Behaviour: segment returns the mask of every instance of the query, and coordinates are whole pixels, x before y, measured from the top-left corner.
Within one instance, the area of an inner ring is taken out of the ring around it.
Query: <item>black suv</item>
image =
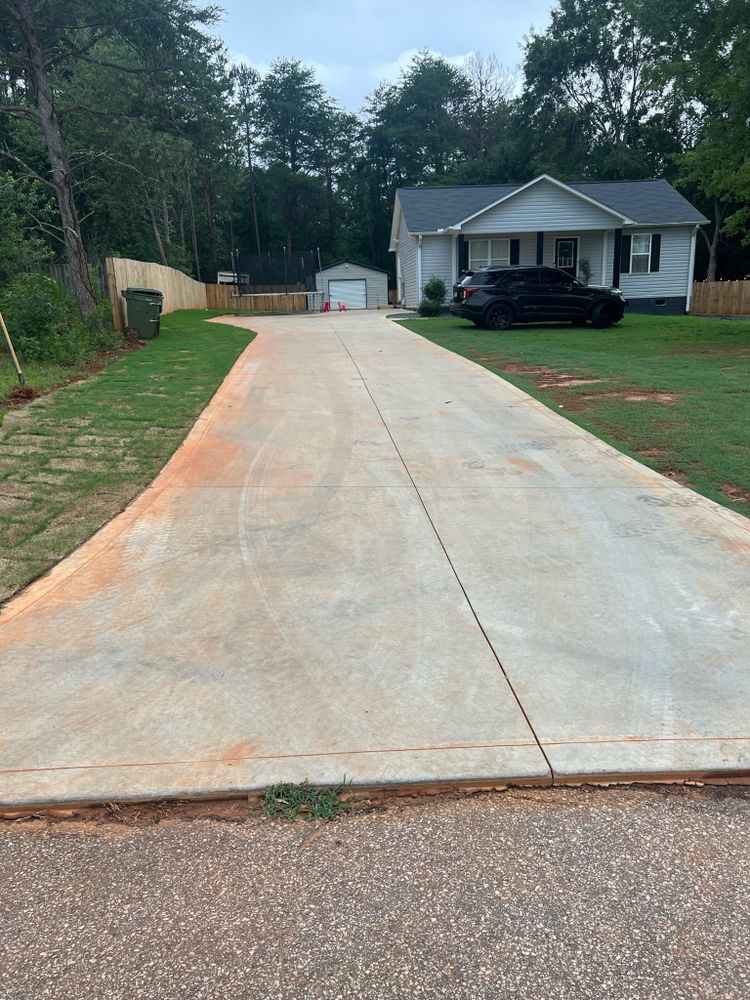
[[[570,321],[577,325],[583,325],[589,320],[598,328],[608,327],[622,319],[627,301],[619,289],[601,286],[586,286],[564,271],[553,267],[511,265],[483,268],[466,274],[454,288],[454,295],[450,310],[452,315],[472,320],[476,325],[495,330],[508,329],[514,322],[532,322],[553,320]]]

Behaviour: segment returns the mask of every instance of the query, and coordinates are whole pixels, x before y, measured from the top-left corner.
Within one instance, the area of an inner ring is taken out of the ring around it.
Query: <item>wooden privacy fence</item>
[[[237,295],[233,286],[229,285],[205,285],[207,309],[223,309],[236,312],[297,312],[306,311],[310,306],[307,292],[292,292],[288,294],[283,292],[247,294]]]
[[[730,315],[735,316],[750,315],[750,280],[743,281],[719,281],[694,283],[691,304],[690,313],[694,315]]]
[[[145,262],[128,259],[109,257],[105,259],[107,285],[112,306],[114,328],[121,331],[126,327],[126,311],[121,292],[131,285],[157,289],[164,294],[163,312],[168,313],[182,309],[207,309],[250,312],[302,312],[312,308],[311,301],[306,293],[247,295],[238,299],[233,286],[207,284],[194,280],[179,270],[152,262]]]

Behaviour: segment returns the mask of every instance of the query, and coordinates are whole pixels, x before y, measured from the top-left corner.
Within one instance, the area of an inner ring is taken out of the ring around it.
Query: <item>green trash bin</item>
[[[130,286],[121,293],[127,305],[127,328],[135,330],[141,339],[152,339],[160,334],[160,318],[163,302],[163,293],[155,289]]]

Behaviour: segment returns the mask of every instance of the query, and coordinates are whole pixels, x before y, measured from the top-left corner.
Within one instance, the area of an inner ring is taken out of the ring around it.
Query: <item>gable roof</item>
[[[707,219],[663,178],[646,180],[565,182],[565,186],[597,202],[636,224],[662,225],[679,223],[692,224],[707,223]],[[412,187],[398,189],[397,195],[408,230],[412,233],[426,233],[452,227],[530,185],[524,184],[507,185]]]
[[[374,265],[360,263],[349,258],[345,258],[321,268],[318,272],[319,274],[337,267],[348,264],[356,267],[381,273],[388,274],[387,270],[373,266]]]

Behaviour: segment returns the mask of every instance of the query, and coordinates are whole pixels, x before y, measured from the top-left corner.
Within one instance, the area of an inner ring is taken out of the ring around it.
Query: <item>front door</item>
[[[574,278],[577,276],[578,256],[578,237],[555,238],[555,266],[569,274]]]

